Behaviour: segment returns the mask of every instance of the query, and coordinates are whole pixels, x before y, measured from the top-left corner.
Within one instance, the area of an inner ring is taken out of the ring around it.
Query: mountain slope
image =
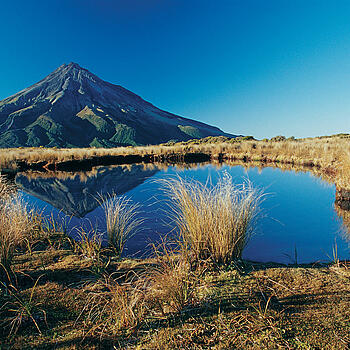
[[[0,147],[39,146],[56,147],[111,147],[125,145],[157,144],[174,139],[181,141],[196,138],[221,135],[232,136],[223,132],[219,129],[200,122],[178,116],[159,109],[125,88],[104,81],[75,63],[62,65],[44,79],[12,96],[0,101]]]

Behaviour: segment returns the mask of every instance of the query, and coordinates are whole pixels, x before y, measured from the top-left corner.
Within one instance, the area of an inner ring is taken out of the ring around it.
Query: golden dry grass
[[[136,203],[132,203],[131,200],[123,196],[110,195],[108,198],[100,198],[101,207],[103,208],[106,221],[106,228],[108,239],[108,244],[113,250],[117,257],[120,257],[122,253],[127,240],[136,234],[139,230],[144,220],[139,217],[139,209],[140,205]]]
[[[146,282],[153,304],[153,308],[160,312],[163,316],[169,313],[178,313],[195,304],[197,299],[197,289],[202,273],[201,269],[197,268],[196,270],[192,269],[183,251],[179,252],[174,250],[164,242],[161,245],[161,250],[157,249],[155,264],[142,276]]]
[[[255,161],[310,166],[322,171],[341,187],[350,187],[350,139],[343,136],[335,136],[333,137],[312,138],[296,140],[288,140],[279,142],[250,140],[246,141],[234,141],[224,140],[224,142],[210,143],[212,141],[201,142],[197,140],[190,142],[167,145],[128,147],[112,148],[108,149],[96,148],[66,149],[44,148],[28,148],[0,149],[0,168],[16,168],[16,162],[23,161],[30,163],[42,162],[55,163],[71,160],[85,160],[95,157],[123,155],[172,155],[177,154],[182,155],[190,153],[202,153],[210,155],[211,159]]]
[[[259,212],[259,205],[263,197],[262,192],[254,188],[249,181],[239,186],[233,184],[230,176],[226,173],[216,185],[204,184],[193,180],[189,181],[178,178],[163,181],[165,191],[169,197],[169,205],[172,212],[172,216],[179,232],[181,244],[184,250],[184,254],[191,255],[191,259],[198,261],[209,259],[217,264],[228,264],[235,260],[240,259],[244,248],[254,229]]]
[[[112,335],[116,335],[125,333],[130,334],[136,330],[144,320],[148,311],[145,299],[145,293],[142,289],[127,283],[121,284],[111,275],[107,275],[90,286],[91,290],[89,294],[85,305],[81,313],[81,317],[85,320],[85,324],[88,334],[92,334],[101,336]]]
[[[349,311],[350,300],[349,267],[344,264],[316,267],[287,267],[242,263],[238,269],[206,270],[200,275],[195,276],[186,263],[171,255],[147,260],[129,260],[112,262],[107,273],[98,279],[91,272],[91,261],[68,250],[57,250],[42,246],[41,250],[16,256],[14,267],[19,276],[17,296],[21,303],[14,305],[15,300],[0,291],[0,304],[7,306],[0,309],[0,341],[3,349],[51,348],[68,349],[228,349],[232,348],[257,349],[265,348],[346,349],[350,343],[349,335],[350,327]],[[13,320],[14,313],[6,308],[22,310],[23,305],[30,305],[30,313],[26,313],[10,338],[11,324],[3,323]],[[40,330],[34,324],[31,314]]]
[[[350,345],[349,292],[349,265],[339,263],[335,266],[314,268],[268,268],[258,265],[240,267],[238,271],[227,268],[221,270],[195,271],[184,255],[175,257],[169,251],[152,261],[138,263],[149,265],[142,274],[133,267],[126,268],[128,262],[112,262],[101,275],[92,274],[94,259],[84,259],[84,249],[78,252],[58,250],[51,246],[37,252],[24,254],[18,250],[32,225],[28,211],[15,195],[2,190],[4,206],[0,224],[0,241],[13,240],[0,247],[11,247],[9,257],[14,269],[23,276],[16,295],[20,301],[33,306],[16,328],[17,334],[8,339],[5,327],[0,329],[0,340],[4,348],[45,348],[84,349],[111,348],[164,349],[291,348],[333,348],[346,349]],[[180,211],[179,225],[186,234],[193,228],[194,235],[187,236],[188,247],[196,247],[198,259],[213,257],[215,262],[224,263],[239,257],[246,240],[259,198],[253,190],[235,192],[229,184],[222,183],[215,189],[199,185],[191,187],[186,183],[183,188],[172,188],[171,193],[186,205]],[[142,152],[206,152],[217,160],[221,154],[228,160],[256,160],[281,164],[304,166],[312,165],[315,172],[346,188],[350,172],[348,139],[336,138],[281,142],[249,141],[232,143],[164,146],[144,148]],[[0,300],[3,306],[12,297],[0,290]],[[0,307],[0,322],[4,321],[10,311]],[[38,162],[41,150],[36,150],[28,160]],[[123,148],[120,152],[141,152],[140,148]],[[96,281],[87,285],[81,282],[85,278]],[[91,256],[96,256],[94,248],[88,247]],[[208,237],[208,228],[216,234]],[[47,313],[47,323],[40,316]],[[32,314],[34,325],[27,320]],[[79,156],[89,157],[90,151]],[[67,150],[68,154],[82,150]],[[112,150],[100,150],[101,154]],[[200,217],[202,222],[196,221],[196,216]],[[23,310],[21,302],[17,309]],[[233,218],[232,213],[241,213]],[[17,150],[24,153],[30,150]]]
[[[0,277],[6,275],[10,274],[11,270],[12,261],[17,249],[18,249],[26,243],[30,237],[30,233],[34,227],[34,223],[32,219],[33,213],[28,209],[26,204],[18,193],[16,193],[3,177],[0,177],[0,191],[1,195],[0,202]]]

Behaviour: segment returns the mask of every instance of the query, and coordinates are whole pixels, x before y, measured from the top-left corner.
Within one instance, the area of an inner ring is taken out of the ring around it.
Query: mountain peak
[[[56,72],[64,73],[64,74],[68,73],[72,71],[81,71],[86,72],[92,75],[94,75],[85,68],[81,67],[78,63],[72,62],[71,62],[67,64],[65,63],[60,66],[54,71],[50,74],[52,74]]]
[[[65,63],[60,66],[50,74],[47,76],[50,77],[58,75],[62,77],[62,76],[71,75],[73,71],[74,72],[77,74],[79,74],[79,72],[83,72],[85,75],[89,75],[94,76],[93,74],[86,69],[82,67],[77,63],[73,62],[71,62],[67,64]]]
[[[82,68],[79,64],[74,62],[71,62],[66,66],[78,69],[82,69]]]
[[[206,124],[178,116],[159,109],[125,88],[104,81],[75,62],[62,65],[42,80],[12,96],[0,101],[0,147],[36,146],[83,147],[91,146],[100,147],[113,147],[123,145],[157,144],[171,140],[184,140],[209,136],[234,136],[223,133],[220,129]]]

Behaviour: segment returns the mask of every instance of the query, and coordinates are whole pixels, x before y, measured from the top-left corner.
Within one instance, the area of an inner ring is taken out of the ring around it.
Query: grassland
[[[291,266],[255,264],[247,262],[218,269],[208,267],[199,277],[185,274],[176,260],[172,266],[160,259],[111,261],[101,274],[96,274],[93,260],[73,250],[63,235],[50,233],[50,239],[41,240],[31,252],[23,252],[16,255],[13,266],[17,276],[16,288],[7,294],[2,290],[0,301],[2,305],[0,336],[1,349],[208,349],[348,349],[350,341],[350,265],[333,263],[326,266]],[[143,293],[144,280],[141,286],[135,281],[130,281],[131,276],[139,276],[152,274],[157,280],[151,295]],[[11,334],[11,322],[17,322]],[[169,269],[163,271],[164,262]],[[169,275],[169,279],[161,278]]]
[[[172,181],[164,183],[169,199],[169,214],[180,233],[178,244],[155,247],[154,257],[142,260],[120,258],[123,244],[137,226],[132,226],[136,208],[127,201],[114,202],[112,198],[107,199],[105,209],[110,245],[103,247],[99,236],[81,230],[81,240],[75,241],[67,236],[61,223],[42,218],[40,214],[30,211],[14,189],[1,177],[1,217],[13,223],[13,227],[2,225],[0,229],[1,278],[0,282],[0,349],[252,349],[348,349],[350,345],[350,267],[348,263],[338,261],[336,254],[330,264],[297,265],[260,264],[241,260],[241,252],[255,224],[261,195],[251,187],[233,188],[230,179],[225,179],[215,187],[207,187],[194,182]],[[117,224],[118,217],[123,220],[121,225]]]
[[[131,236],[140,224],[135,215],[137,208],[127,201],[116,201],[112,198],[104,202],[110,246],[102,247],[100,236],[80,230],[81,239],[75,242],[64,233],[64,224],[45,219],[28,208],[12,187],[1,178],[0,185],[1,200],[0,205],[0,349],[268,349],[350,349],[350,264],[337,259],[336,252],[333,260],[326,264],[297,265],[261,264],[241,260],[241,254],[258,217],[261,194],[251,187],[233,188],[228,180],[211,189],[195,182],[169,181],[163,184],[170,200],[169,214],[180,233],[180,239],[175,246],[155,247],[154,257],[142,260],[120,258],[126,239]],[[34,148],[0,150],[0,167],[15,171],[26,166],[50,170],[65,162],[76,162],[77,167],[104,157],[109,161],[143,162],[184,160],[184,155],[204,155],[215,163],[223,161],[263,166],[269,164],[287,169],[307,169],[342,188],[350,188],[350,142],[347,135],[299,140],[278,138],[264,141],[216,138],[156,146],[110,149],[48,149]]]
[[[1,169],[24,170],[28,168],[46,170],[76,170],[90,168],[94,165],[113,164],[121,164],[137,162],[151,163],[156,162],[168,162],[173,163],[186,161],[191,162],[206,160],[207,161],[233,161],[256,162],[267,164],[280,164],[306,167],[343,188],[350,188],[350,139],[348,134],[340,134],[335,136],[304,139],[285,139],[281,137],[258,141],[248,137],[244,138],[230,139],[223,137],[211,137],[199,140],[192,140],[187,142],[163,144],[155,146],[110,148],[111,149],[99,148],[59,149],[51,148],[32,148],[0,149],[0,165]]]

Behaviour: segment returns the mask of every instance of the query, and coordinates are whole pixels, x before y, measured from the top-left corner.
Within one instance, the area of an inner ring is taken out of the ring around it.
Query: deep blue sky
[[[227,132],[253,135],[259,138],[281,135],[301,137],[350,132],[350,1],[327,0],[114,0],[42,0],[28,1],[4,0],[1,5],[0,88],[0,100],[38,81],[63,63],[76,62],[107,81],[124,86],[162,109],[218,126]]]

